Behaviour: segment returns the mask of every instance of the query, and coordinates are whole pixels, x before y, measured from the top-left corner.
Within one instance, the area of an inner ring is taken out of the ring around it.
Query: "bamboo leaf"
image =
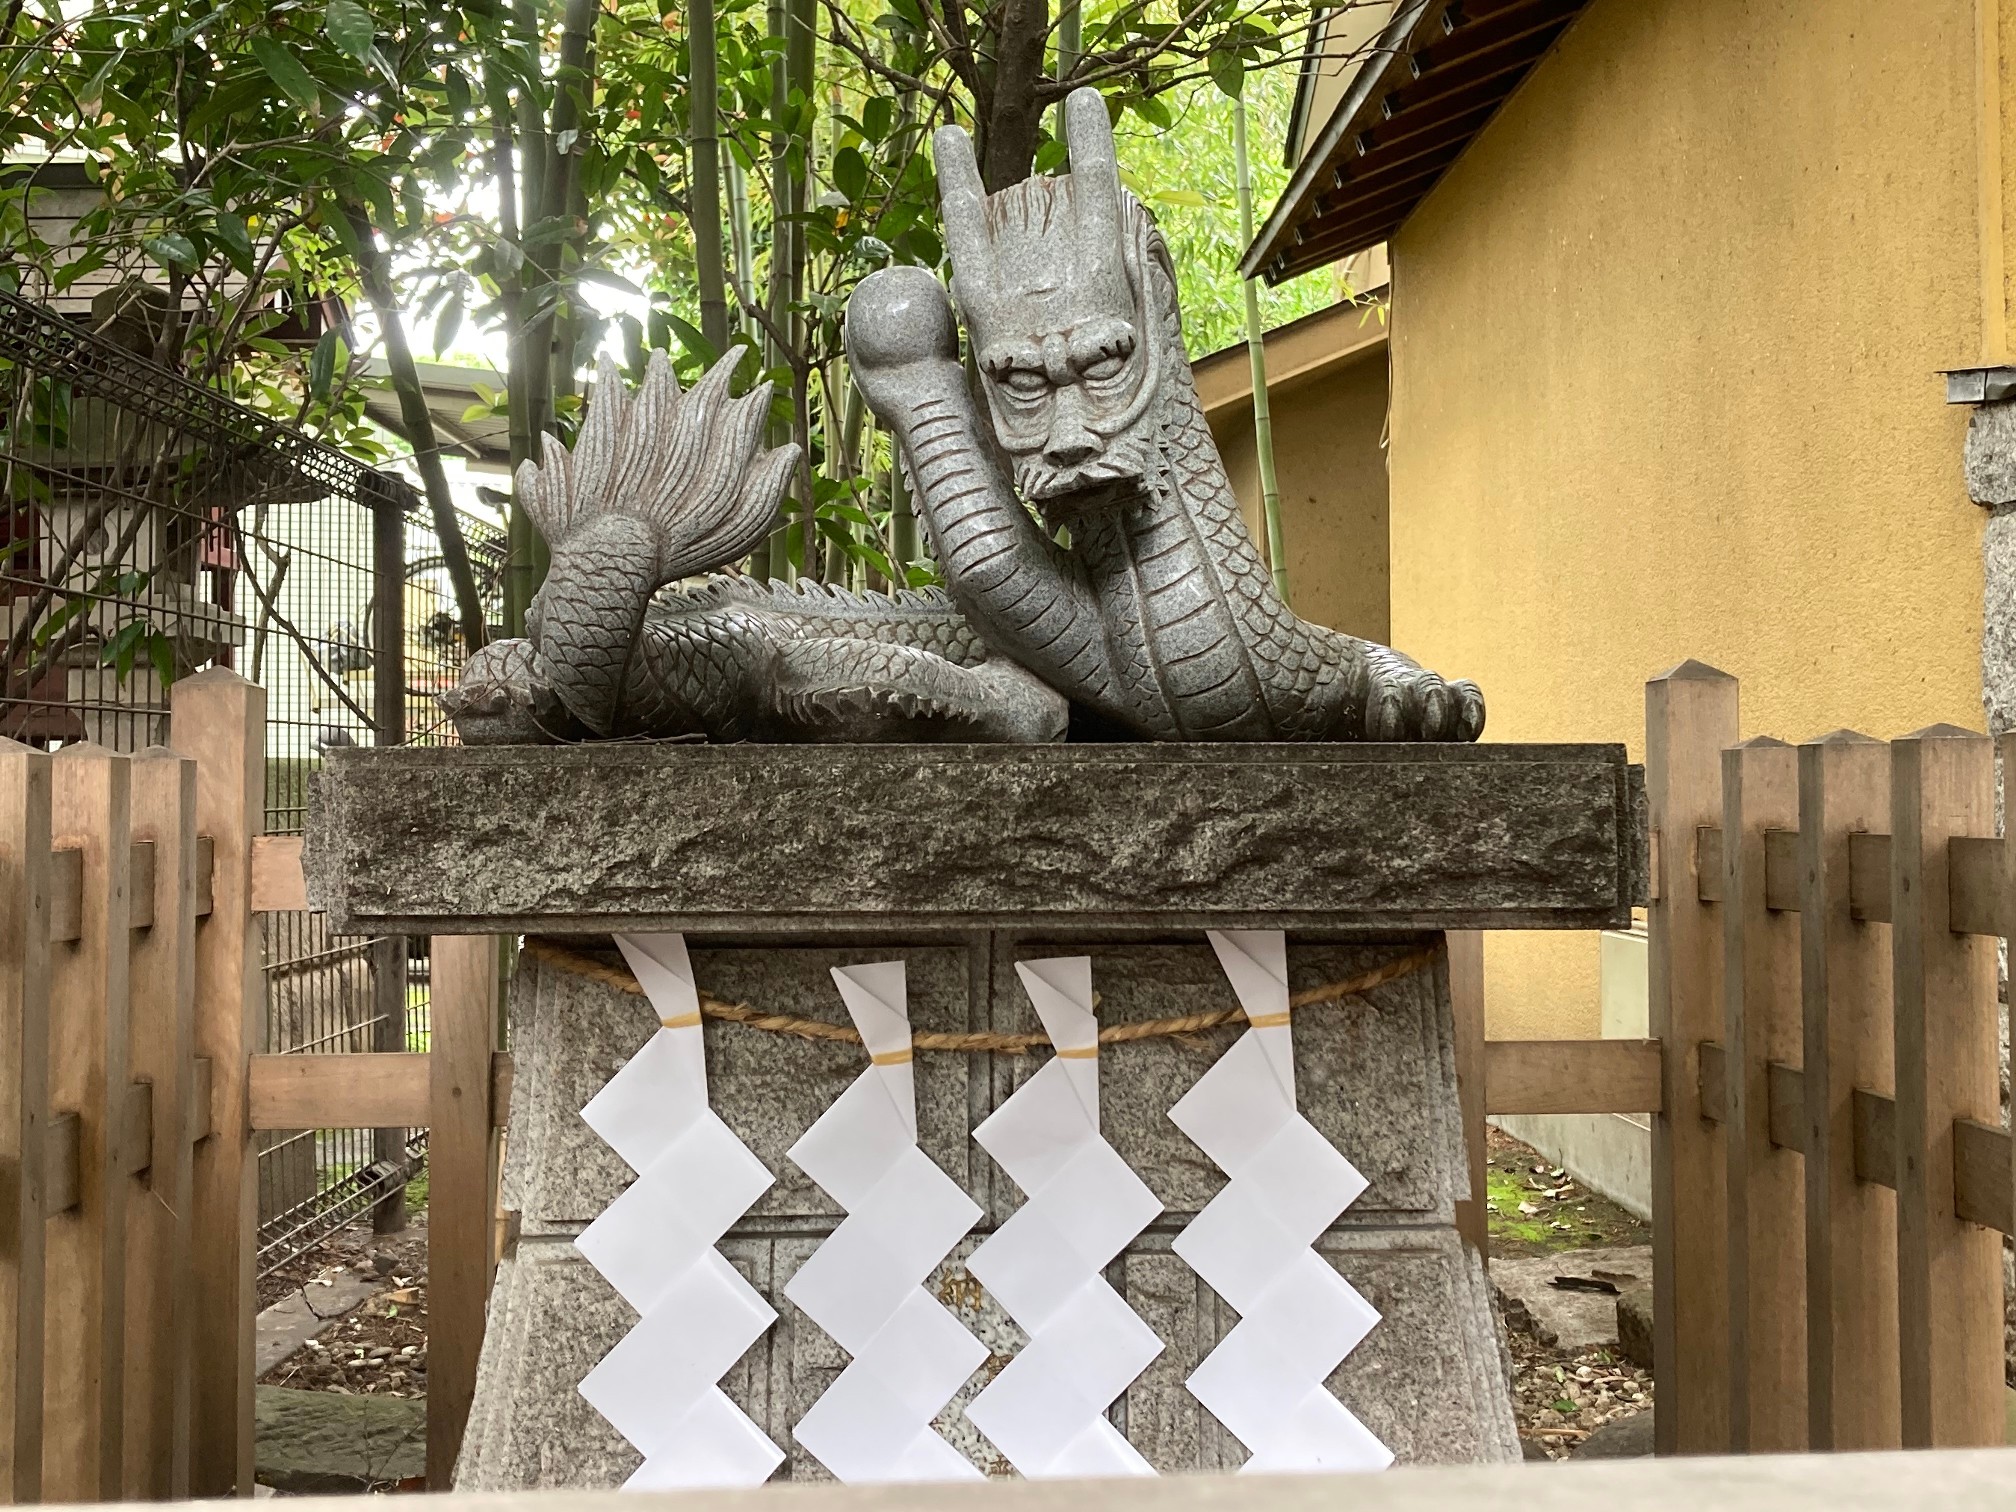
[[[866,196],[869,180],[868,167],[860,152],[852,147],[845,147],[835,154],[832,169],[834,183],[849,202],[858,202]]]
[[[312,352],[309,367],[309,387],[313,397],[326,399],[330,392],[342,340],[339,331],[332,327],[321,334]]]
[[[367,59],[375,43],[375,26],[369,13],[355,0],[329,0],[325,13],[324,29],[331,40],[346,54],[360,62]]]
[[[146,649],[161,684],[165,688],[173,683],[176,675],[175,652],[175,643],[172,637],[150,627],[146,640]]]
[[[305,111],[318,112],[320,104],[320,89],[302,64],[285,45],[269,36],[255,36],[249,41],[250,50],[268,76],[288,98]]]
[[[1228,49],[1223,49],[1212,52],[1207,66],[1212,80],[1223,93],[1234,99],[1240,98],[1243,90],[1245,70],[1244,60],[1238,52]]]
[[[145,241],[144,245],[149,254],[166,267],[194,268],[197,261],[196,250],[190,238],[179,232],[167,232]]]
[[[680,317],[667,312],[665,319],[672,332],[676,335],[685,351],[699,360],[704,367],[711,367],[719,358],[720,352],[699,330]]]
[[[465,296],[459,288],[449,299],[435,325],[434,344],[434,353],[438,360],[453,343],[463,321],[465,312]]]

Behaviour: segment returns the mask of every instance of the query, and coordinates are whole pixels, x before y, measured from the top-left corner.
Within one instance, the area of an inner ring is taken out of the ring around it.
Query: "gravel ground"
[[[315,1286],[343,1269],[383,1278],[383,1290],[348,1315],[327,1325],[320,1337],[261,1377],[261,1384],[355,1395],[422,1397],[426,1394],[427,1330],[426,1285],[426,1216],[415,1213],[404,1232],[387,1237],[373,1234],[368,1219],[340,1230],[260,1285],[262,1307],[297,1289],[305,1290],[312,1306]]]
[[[1521,1439],[1539,1445],[1550,1459],[1565,1459],[1600,1425],[1647,1409],[1652,1405],[1653,1387],[1650,1373],[1622,1359],[1613,1349],[1599,1346],[1570,1352],[1549,1348],[1522,1330],[1507,1331],[1514,1367],[1514,1411]]]

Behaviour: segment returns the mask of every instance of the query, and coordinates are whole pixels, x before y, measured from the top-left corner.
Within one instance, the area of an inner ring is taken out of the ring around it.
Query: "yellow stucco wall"
[[[1295,611],[1314,622],[1383,642],[1389,632],[1386,456],[1381,444],[1386,412],[1386,360],[1383,346],[1304,381],[1269,393],[1290,591]],[[1236,494],[1255,540],[1265,540],[1250,401],[1213,412],[1209,419]]]
[[[1393,241],[1392,610],[1394,643],[1439,670],[1478,679],[1490,704],[1489,740],[1624,740],[1641,759],[1644,679],[1691,655],[1743,678],[1744,732],[1800,740],[1846,724],[1886,737],[1940,719],[1980,728],[1981,516],[1959,478],[1966,409],[1946,407],[1936,369],[1976,361],[1984,339],[1976,0],[1596,0]],[[1597,1033],[1597,942],[1592,936],[1494,936],[1487,954],[1489,1031],[1499,1038]]]

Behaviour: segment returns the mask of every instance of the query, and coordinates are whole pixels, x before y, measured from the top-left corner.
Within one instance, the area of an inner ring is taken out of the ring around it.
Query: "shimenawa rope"
[[[745,1025],[762,1031],[815,1040],[860,1044],[860,1034],[853,1028],[801,1016],[767,1013],[745,1004],[728,1004],[702,991],[699,995],[701,1013],[706,1017]],[[1233,1007],[1103,1027],[1098,1036],[1101,1046],[1188,1035],[1246,1020],[1243,1008]],[[1349,978],[1294,993],[1290,1000],[1293,1009],[1329,1003],[1362,993],[1411,973],[1432,961],[1434,951],[1425,947],[1396,957]],[[913,1048],[918,1051],[1019,1055],[1050,1047],[1044,1033],[1009,1033],[920,1031],[913,1034]],[[550,939],[527,936],[524,946],[526,955],[630,994],[642,995],[643,990],[627,967],[614,966]]]

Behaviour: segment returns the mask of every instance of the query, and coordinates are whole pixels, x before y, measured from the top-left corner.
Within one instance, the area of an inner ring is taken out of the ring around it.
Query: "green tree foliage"
[[[719,0],[689,10],[668,0],[470,0],[424,7],[384,0],[222,0],[200,8],[154,0],[13,0],[0,35],[8,91],[0,108],[0,156],[13,163],[81,157],[106,193],[67,246],[35,237],[25,179],[0,182],[0,238],[12,279],[33,293],[113,270],[167,288],[183,313],[161,337],[162,359],[371,457],[361,413],[362,358],[382,346],[401,387],[411,387],[411,354],[488,343],[508,353],[509,388],[487,407],[509,415],[514,458],[537,458],[542,433],[571,434],[592,354],[612,343],[636,375],[650,350],[667,350],[690,379],[728,344],[756,350],[740,381],[777,383],[772,439],[797,438],[807,453],[782,529],[752,570],[895,584],[928,577],[888,448],[846,374],[840,320],[853,283],[891,261],[943,266],[928,136],[948,120],[974,130],[990,185],[1066,166],[1052,106],[1085,83],[1107,94],[1136,186],[1166,225],[1182,272],[1194,352],[1236,339],[1241,306],[1228,94],[1247,86],[1260,140],[1276,141],[1312,11],[1289,0],[1101,0],[1060,15],[1034,0]],[[541,543],[515,518],[510,604],[520,615],[539,574]],[[1277,319],[1333,297],[1321,278],[1269,297]],[[276,336],[310,306],[323,313],[324,334],[305,349]],[[407,404],[423,463],[431,455],[424,415]],[[422,468],[446,535],[445,485]]]

